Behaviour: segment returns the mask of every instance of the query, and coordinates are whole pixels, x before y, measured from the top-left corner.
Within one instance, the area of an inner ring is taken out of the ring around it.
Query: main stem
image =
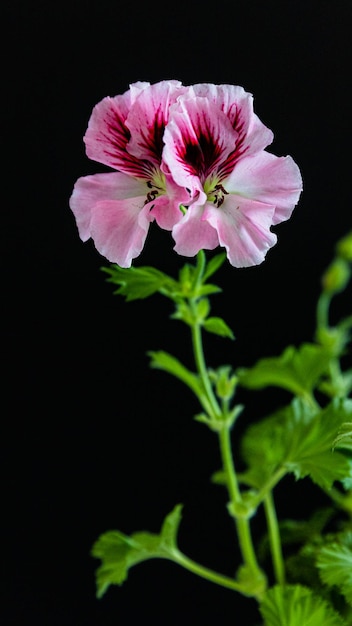
[[[225,472],[227,485],[231,502],[237,508],[242,502],[242,496],[238,484],[236,472],[234,465],[231,447],[231,441],[229,428],[223,428],[219,434],[219,440],[223,466]],[[258,565],[250,530],[249,520],[245,517],[235,517],[236,526],[242,555],[245,564],[258,574],[260,570]]]
[[[234,510],[242,503],[242,497],[238,484],[236,472],[233,460],[229,427],[225,425],[224,419],[223,426],[219,431],[219,440],[222,459],[229,494]],[[223,417],[221,409],[213,391],[205,362],[200,324],[195,322],[192,327],[192,333],[193,347],[196,365],[203,385],[204,391],[207,397],[212,410],[212,418],[221,421]],[[262,577],[262,573],[259,567],[253,545],[250,529],[249,520],[245,517],[235,517],[235,520],[239,543],[242,556],[245,565],[252,570],[255,575]]]

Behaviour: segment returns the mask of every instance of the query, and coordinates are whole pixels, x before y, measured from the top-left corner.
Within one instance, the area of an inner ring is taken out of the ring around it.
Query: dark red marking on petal
[[[164,147],[163,138],[165,127],[165,123],[164,111],[160,105],[156,112],[153,125],[145,129],[140,129],[140,135],[141,139],[137,143],[146,153],[151,155],[159,165],[161,162],[162,152]]]
[[[97,141],[101,141],[104,144],[103,151],[111,161],[115,168],[138,178],[150,178],[153,167],[148,161],[139,159],[127,152],[126,147],[130,139],[130,131],[124,123],[124,120],[118,115],[116,110],[116,115],[109,114],[105,119],[106,131],[100,132]]]
[[[248,146],[243,146],[246,138],[246,131],[244,127],[244,120],[240,120],[240,112],[237,110],[236,116],[233,122],[233,126],[234,130],[238,133],[238,136],[235,149],[233,150],[219,168],[218,173],[219,179],[223,180],[227,178],[233,170],[237,161],[243,156],[248,149]]]
[[[214,169],[222,153],[222,147],[218,144],[216,144],[211,136],[200,134],[197,142],[188,143],[184,146],[183,153],[181,157],[185,163],[188,170],[199,177],[202,183],[206,180],[208,176]]]

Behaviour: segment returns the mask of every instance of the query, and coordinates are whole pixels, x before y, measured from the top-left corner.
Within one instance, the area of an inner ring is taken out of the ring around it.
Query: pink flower
[[[88,157],[119,171],[78,178],[69,203],[74,214],[81,239],[85,241],[92,238],[98,251],[110,261],[118,263],[121,267],[129,267],[133,259],[141,254],[151,221],[155,219],[160,227],[170,230],[181,217],[180,204],[189,202],[189,192],[176,184],[167,170],[161,168],[164,128],[167,123],[169,107],[185,89],[179,81],[162,81],[153,85],[141,82],[130,85],[130,89],[122,95],[104,98],[94,109],[84,139]]]
[[[230,263],[238,268],[262,263],[266,253],[276,242],[276,235],[270,231],[271,227],[289,218],[302,190],[302,181],[299,169],[291,157],[278,157],[264,150],[273,140],[273,133],[262,124],[253,111],[252,96],[239,87],[228,85],[199,84],[191,87],[170,106],[169,120],[165,128],[163,160],[171,173],[176,184],[190,190],[192,199],[182,219],[175,222],[172,232],[176,244],[175,249],[180,255],[193,256],[201,249],[213,249],[219,245],[225,247]]]

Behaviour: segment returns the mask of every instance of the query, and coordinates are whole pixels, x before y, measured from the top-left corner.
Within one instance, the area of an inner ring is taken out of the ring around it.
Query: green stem
[[[317,328],[329,328],[329,311],[331,299],[331,296],[325,292],[322,292],[318,300],[317,307]]]
[[[200,378],[201,379],[205,394],[211,408],[212,413],[211,418],[220,419],[222,413],[213,391],[209,378],[205,361],[203,349],[201,327],[199,323],[195,322],[192,327],[192,338],[194,355],[196,364]]]
[[[219,440],[222,459],[230,499],[235,509],[242,503],[242,496],[238,484],[236,472],[234,465],[231,446],[230,432],[228,428],[224,428],[219,433]],[[242,557],[245,565],[246,565],[255,572],[260,572],[256,556],[253,545],[250,529],[249,520],[245,517],[235,517],[236,526]]]
[[[229,494],[235,520],[239,544],[244,564],[251,570],[258,582],[258,595],[263,592],[264,577],[259,567],[256,556],[251,535],[249,521],[245,515],[236,515],[236,511],[240,508],[243,501],[238,484],[237,477],[232,454],[230,433],[230,429],[226,424],[225,416],[215,396],[209,377],[204,355],[201,325],[197,320],[195,315],[195,320],[192,326],[192,337],[193,349],[195,361],[205,394],[211,408],[211,413],[210,417],[223,422],[223,427],[219,431],[219,440],[222,459]],[[204,260],[201,256],[198,260],[199,265],[198,270],[199,281],[201,277],[204,268]],[[196,297],[189,301],[191,309],[196,313]]]
[[[202,337],[201,325],[198,321],[194,321],[192,328],[192,336],[193,350],[196,364],[208,402],[211,408],[212,415],[210,416],[216,419],[221,417],[221,410],[217,401],[210,382],[204,356]],[[206,258],[203,250],[200,250],[197,256],[197,261],[195,281],[194,287],[201,285],[202,279],[206,265]],[[189,301],[190,307],[195,315],[197,298],[191,298]]]
[[[271,552],[274,572],[275,578],[277,583],[283,585],[285,584],[285,571],[278,523],[274,501],[272,492],[271,491],[266,494],[264,501],[264,506],[268,529]]]
[[[237,479],[236,471],[234,466],[231,447],[230,430],[224,424],[224,428],[220,429],[219,436],[220,447],[223,465],[226,476],[226,480],[231,502],[236,509],[242,502],[242,498]],[[223,417],[221,409],[215,397],[208,374],[207,368],[205,363],[202,339],[201,328],[199,324],[195,323],[192,328],[192,335],[195,360],[202,383],[210,405],[211,405],[213,413],[212,417],[219,420]],[[248,566],[252,571],[258,574],[260,571],[257,561],[250,531],[249,520],[244,517],[235,517],[238,538],[244,564]]]
[[[243,593],[244,589],[242,585],[231,578],[218,573],[197,563],[183,554],[182,552],[178,551],[174,553],[174,561],[189,571],[207,580],[227,588]]]
[[[285,475],[287,471],[285,467],[279,467],[270,477],[267,481],[257,493],[255,500],[256,508],[264,501],[268,494]]]

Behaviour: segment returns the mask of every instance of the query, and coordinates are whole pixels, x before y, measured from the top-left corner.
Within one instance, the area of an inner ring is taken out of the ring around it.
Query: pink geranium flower
[[[165,129],[163,159],[177,184],[190,190],[192,201],[188,206],[181,221],[176,221],[172,231],[176,244],[175,249],[180,255],[193,256],[201,249],[213,249],[219,245],[225,247],[230,263],[238,268],[262,263],[267,252],[276,242],[276,235],[270,230],[271,226],[288,219],[299,198],[302,188],[302,181],[299,169],[291,157],[278,157],[264,150],[272,142],[273,134],[254,114],[252,96],[240,87],[227,85],[198,84],[190,88],[170,107],[168,124]]]
[[[175,102],[178,95],[185,92],[186,88],[178,81],[162,81],[153,85],[141,82],[132,84],[126,93],[112,98],[108,97],[95,106],[84,139],[88,157],[118,171],[78,178],[69,203],[75,216],[81,239],[85,241],[92,238],[98,251],[110,261],[118,263],[121,267],[129,267],[133,259],[141,254],[151,221],[155,219],[159,226],[170,230],[181,217],[180,204],[189,202],[189,194],[184,187],[179,187],[166,169],[161,168],[164,128],[167,123],[169,107]]]

